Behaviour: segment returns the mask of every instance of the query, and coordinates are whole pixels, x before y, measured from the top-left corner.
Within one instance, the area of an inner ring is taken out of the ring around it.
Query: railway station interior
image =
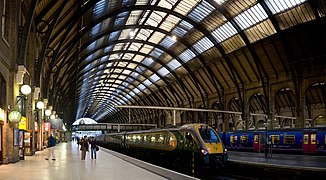
[[[304,146],[299,151],[308,156],[307,164],[302,163],[302,168],[324,171],[326,167],[321,161],[326,155],[326,1],[320,0],[116,0],[0,0],[1,23],[0,58],[0,179],[22,179],[27,176],[42,179],[85,179],[93,169],[97,174],[95,179],[129,179],[121,172],[129,170],[135,174],[135,179],[193,179],[192,175],[185,175],[147,164],[126,157],[100,146],[99,156],[104,158],[82,163],[76,142],[71,137],[96,136],[103,134],[176,127],[197,123],[206,124],[215,129],[228,150],[240,151],[243,146],[238,144],[235,148],[233,141],[246,142],[251,136],[228,136],[228,132],[256,132],[261,139],[273,136],[272,142],[266,141],[255,150],[267,152],[267,143],[291,142]],[[267,154],[255,154],[243,161],[241,152],[230,152],[229,161],[240,163],[262,156],[258,163],[270,164]],[[55,162],[45,160],[49,135],[56,137],[57,158]],[[300,140],[286,135],[289,131],[303,132]],[[288,160],[290,166],[304,160],[299,158],[295,161]],[[50,173],[59,170],[64,173],[57,177]],[[77,168],[85,174],[76,174]],[[105,175],[110,167],[111,176]],[[279,155],[280,159],[289,157]],[[276,131],[278,135],[269,134]],[[20,173],[12,174],[20,169]],[[116,166],[111,163],[118,162]]]

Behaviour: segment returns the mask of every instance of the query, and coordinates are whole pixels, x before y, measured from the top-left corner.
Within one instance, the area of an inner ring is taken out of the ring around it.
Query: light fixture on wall
[[[36,105],[37,108],[39,109],[43,109],[44,107],[44,102],[40,101],[38,101]]]
[[[50,116],[52,112],[50,111],[52,110],[47,109],[46,111],[45,109],[45,114],[46,116]]]
[[[26,96],[30,94],[31,92],[31,87],[29,85],[25,84],[26,85],[22,85],[20,90],[22,93],[23,94]]]

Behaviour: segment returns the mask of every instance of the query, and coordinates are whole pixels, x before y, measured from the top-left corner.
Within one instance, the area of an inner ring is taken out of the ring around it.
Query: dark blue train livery
[[[274,153],[284,153],[307,154],[317,154],[326,155],[326,128],[295,128],[291,129],[287,129],[261,130],[242,130],[223,132],[225,133],[220,132],[219,135],[222,139],[224,143],[226,148],[231,151],[254,151],[259,152],[266,151],[270,151]]]

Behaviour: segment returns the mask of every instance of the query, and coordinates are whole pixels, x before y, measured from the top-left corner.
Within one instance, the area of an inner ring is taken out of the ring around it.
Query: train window
[[[308,134],[304,134],[304,144],[308,144],[309,140],[309,135]]]
[[[254,135],[254,142],[256,145],[259,141],[259,135],[255,134],[257,135]]]
[[[200,129],[199,131],[201,136],[205,143],[210,143],[214,142],[215,143],[219,142],[219,139],[215,133],[211,128],[207,128],[209,129]]]
[[[316,134],[311,134],[311,144],[316,144]]]
[[[284,138],[284,144],[295,144],[295,135],[285,135]]]
[[[270,135],[270,139],[272,144],[279,144],[280,140],[280,136],[278,135]]]
[[[248,135],[241,135],[240,138],[240,143],[247,144],[248,142]]]
[[[237,141],[237,136],[235,135],[231,135],[230,138],[230,142],[232,143],[236,143]]]

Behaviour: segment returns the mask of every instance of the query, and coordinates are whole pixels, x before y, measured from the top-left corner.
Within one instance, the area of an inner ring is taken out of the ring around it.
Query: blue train
[[[257,152],[270,151],[274,153],[280,153],[303,154],[315,154],[326,155],[326,128],[294,128],[292,129],[287,129],[261,130],[241,130],[224,132],[220,132],[219,135],[222,139],[227,150],[232,151],[255,151]]]

